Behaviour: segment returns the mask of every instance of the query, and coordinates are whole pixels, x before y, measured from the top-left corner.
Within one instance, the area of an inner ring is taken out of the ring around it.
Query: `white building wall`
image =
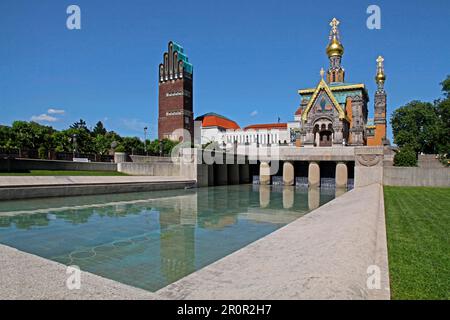
[[[212,142],[217,142],[221,148],[224,141],[227,148],[232,148],[234,144],[241,145],[249,144],[250,145],[268,145],[288,144],[292,144],[290,133],[291,128],[301,127],[295,122],[291,122],[286,129],[265,129],[255,130],[251,129],[246,131],[242,130],[235,130],[229,129],[224,131],[217,127],[200,127],[201,133],[201,144],[203,145]]]

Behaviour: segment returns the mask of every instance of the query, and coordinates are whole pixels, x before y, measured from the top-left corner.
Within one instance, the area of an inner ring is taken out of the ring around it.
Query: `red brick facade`
[[[193,137],[193,111],[192,88],[192,80],[184,78],[159,83],[159,107],[158,130],[159,139],[169,138],[169,139],[177,140],[177,136],[173,136],[174,131],[181,128],[191,132],[191,140]]]

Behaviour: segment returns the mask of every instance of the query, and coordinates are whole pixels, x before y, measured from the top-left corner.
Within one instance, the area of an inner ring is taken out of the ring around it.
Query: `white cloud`
[[[255,110],[254,111],[250,113],[250,116],[254,117],[255,116],[259,113],[257,112],[259,111]]]
[[[42,114],[38,116],[33,116],[31,117],[31,121],[40,122],[56,122],[58,119],[56,117],[50,116],[46,114]]]
[[[59,109],[55,109],[52,108],[48,109],[47,113],[50,114],[61,114],[59,115],[65,114],[65,110]]]

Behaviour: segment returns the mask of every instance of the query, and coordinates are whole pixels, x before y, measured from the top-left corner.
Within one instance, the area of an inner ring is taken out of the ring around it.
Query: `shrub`
[[[413,167],[417,166],[417,156],[415,152],[412,148],[406,147],[402,147],[396,154],[394,158],[394,166],[405,167]]]
[[[116,147],[114,151],[117,152],[125,152],[125,147],[122,145],[120,145]]]
[[[39,159],[47,159],[47,150],[42,144],[38,149],[38,155]]]

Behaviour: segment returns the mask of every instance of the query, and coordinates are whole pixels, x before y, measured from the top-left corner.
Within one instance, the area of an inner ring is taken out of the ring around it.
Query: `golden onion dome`
[[[382,82],[384,83],[386,79],[386,77],[384,73],[385,72],[378,72],[375,78],[376,82],[378,83]]]
[[[344,48],[340,41],[334,37],[330,42],[328,46],[327,47],[326,52],[329,58],[333,57],[334,56],[343,56],[344,52]]]

